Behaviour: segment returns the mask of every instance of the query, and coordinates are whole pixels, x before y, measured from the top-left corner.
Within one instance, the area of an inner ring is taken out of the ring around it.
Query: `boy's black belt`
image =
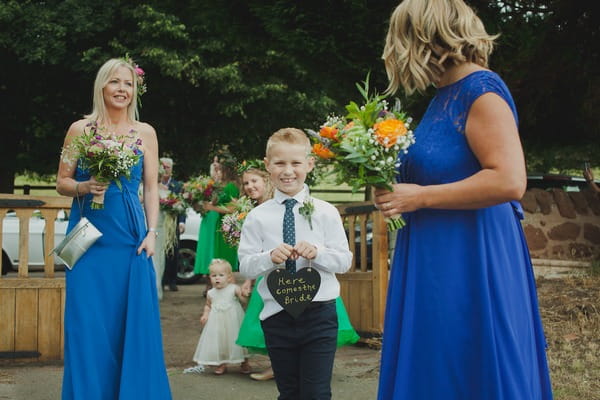
[[[314,301],[309,304],[306,308],[309,309],[319,308],[320,307],[327,304],[331,304],[336,302],[336,299],[330,299],[332,300],[318,301]]]

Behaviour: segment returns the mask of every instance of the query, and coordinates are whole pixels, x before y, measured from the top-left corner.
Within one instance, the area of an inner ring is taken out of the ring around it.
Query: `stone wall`
[[[525,212],[525,217],[522,223],[532,258],[559,260],[591,261],[600,258],[600,197],[587,188],[581,192],[566,192],[561,189],[551,189],[545,190],[533,188],[526,191],[521,203]]]

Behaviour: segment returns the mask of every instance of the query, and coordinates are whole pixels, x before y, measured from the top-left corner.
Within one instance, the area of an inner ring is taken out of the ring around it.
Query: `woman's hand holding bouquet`
[[[233,212],[225,215],[222,219],[220,229],[223,235],[224,240],[231,246],[238,246],[240,241],[242,226],[248,213],[254,206],[253,202],[249,197],[244,196],[234,200],[228,204],[228,207],[233,208]]]
[[[202,215],[206,214],[207,210],[204,206],[205,203],[212,203],[216,199],[221,188],[218,185],[211,177],[204,175],[197,176],[184,183],[183,188],[182,196],[185,201],[193,207],[196,211]]]
[[[105,186],[112,181],[122,190],[122,185],[120,180],[121,176],[130,179],[131,167],[137,164],[142,155],[141,144],[141,139],[137,138],[133,129],[128,135],[115,135],[98,126],[97,122],[92,122],[86,125],[83,133],[62,150],[61,160],[66,163],[72,165],[79,162],[82,169],[87,170],[94,180]],[[94,194],[91,205],[91,209],[104,209],[104,190],[98,190],[99,194]]]
[[[181,194],[176,193],[169,191],[165,197],[160,197],[159,200],[160,209],[173,216],[176,217],[186,214],[186,211],[189,206]]]
[[[369,185],[379,188],[384,188],[391,191],[399,166],[398,155],[401,151],[406,153],[415,140],[411,126],[412,119],[401,110],[399,100],[391,110],[384,96],[377,95],[369,96],[368,76],[363,85],[356,85],[366,103],[360,106],[352,101],[346,107],[347,113],[346,117],[330,116],[320,128],[319,132],[309,131],[314,141],[313,152],[321,162],[318,164],[331,164],[338,183],[348,183],[354,191]],[[399,214],[387,220],[388,230],[392,231],[403,227],[405,223]]]

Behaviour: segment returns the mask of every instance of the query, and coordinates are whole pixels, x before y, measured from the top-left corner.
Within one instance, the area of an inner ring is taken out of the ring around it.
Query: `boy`
[[[274,299],[267,286],[267,279],[262,279],[257,288],[265,304],[260,318],[279,393],[278,400],[297,399],[330,399],[332,370],[335,353],[338,327],[335,300],[339,295],[340,288],[335,274],[347,272],[351,264],[352,257],[340,215],[335,207],[322,200],[310,198],[308,187],[304,184],[307,174],[314,168],[314,159],[310,156],[311,150],[310,141],[303,131],[293,128],[284,128],[274,133],[267,142],[265,164],[276,190],[273,198],[258,206],[249,213],[244,223],[238,251],[241,273],[249,278],[255,278],[261,275],[266,277],[280,266],[297,271],[310,265],[320,274],[321,284],[313,300],[297,318],[290,316]],[[315,206],[312,212],[300,214],[299,209],[304,207],[310,201]],[[289,235],[290,222],[295,238],[283,237]]]

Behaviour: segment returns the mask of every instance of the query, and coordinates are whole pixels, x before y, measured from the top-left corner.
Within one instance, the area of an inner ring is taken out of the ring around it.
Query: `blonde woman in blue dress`
[[[138,163],[130,168],[130,178],[119,177],[121,189],[113,180],[109,183],[100,182],[85,169],[79,161],[76,166],[61,159],[57,177],[57,190],[61,195],[74,197],[68,229],[70,231],[83,214],[104,234],[79,260],[72,270],[66,270],[64,368],[62,400],[95,400],[120,399],[169,400],[171,396],[164,360],[155,273],[151,257],[155,252],[159,205],[158,198],[158,144],[154,127],[139,121],[137,109],[138,82],[134,65],[128,60],[110,59],[101,66],[95,80],[92,113],[71,125],[65,139],[65,146],[81,134],[88,124],[97,123],[99,127],[117,135],[129,135],[134,142],[141,140],[142,155]],[[93,195],[104,195],[104,209],[94,210],[90,207]],[[138,188],[143,181],[143,209],[138,197]]]
[[[545,349],[546,344],[537,303],[536,290],[530,256],[521,225],[523,212],[519,202],[526,188],[525,161],[519,137],[516,107],[506,83],[486,66],[496,37],[487,33],[480,19],[462,0],[404,0],[391,16],[383,57],[390,82],[388,92],[394,92],[401,87],[409,94],[417,90],[424,92],[431,84],[437,90],[415,132],[416,142],[407,153],[399,155],[399,173],[392,191],[376,190],[374,202],[387,218],[401,212],[408,224],[398,232],[389,285],[385,319],[379,389],[379,400],[464,400],[471,399],[502,400],[551,400],[552,395]]]

